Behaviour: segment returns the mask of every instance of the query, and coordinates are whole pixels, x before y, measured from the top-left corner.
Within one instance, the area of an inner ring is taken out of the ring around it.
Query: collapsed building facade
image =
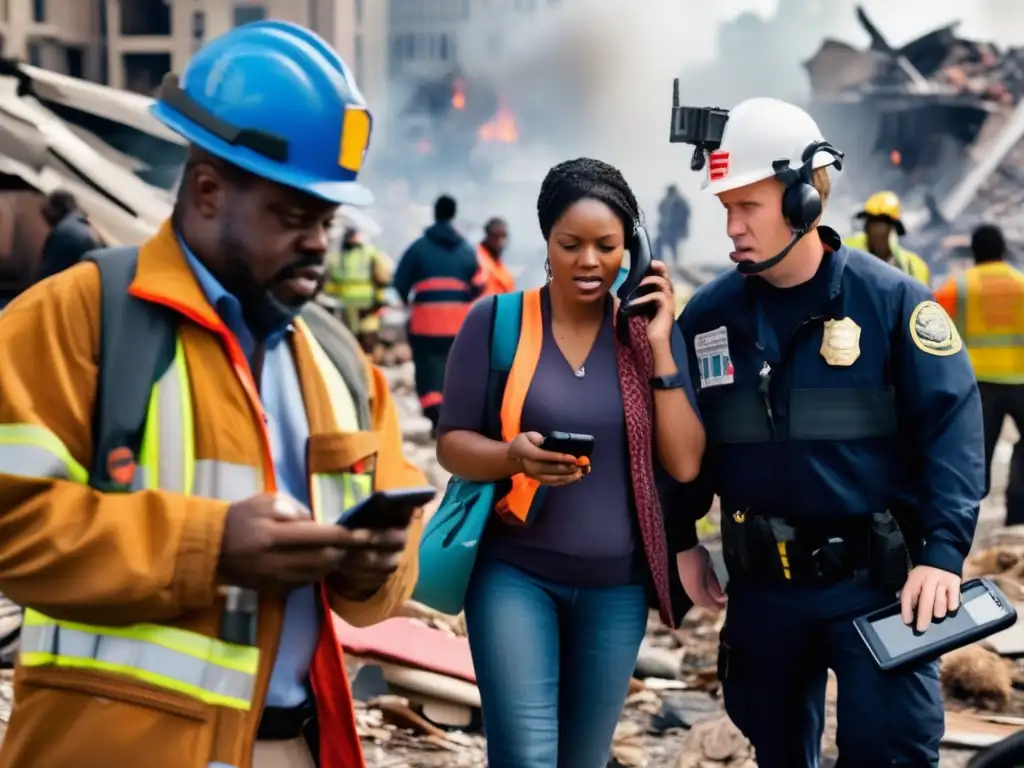
[[[826,39],[816,54],[805,63],[812,87],[812,111],[822,128],[849,156],[848,190],[861,199],[879,189],[892,189],[902,197],[908,212],[909,244],[929,259],[941,274],[950,258],[962,256],[966,233],[983,220],[1002,225],[1010,242],[1024,244],[1024,47],[1001,50],[993,44],[958,37],[956,23],[932,31],[895,49],[862,9],[857,8],[857,18],[872,40],[869,49],[861,50],[835,39]]]

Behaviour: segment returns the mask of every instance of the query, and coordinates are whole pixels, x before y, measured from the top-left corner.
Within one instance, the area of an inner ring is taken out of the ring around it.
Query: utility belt
[[[867,572],[873,585],[887,589],[899,589],[904,584],[910,569],[911,557],[902,529],[891,512],[836,519],[819,520],[811,518],[800,519],[762,516],[747,512],[723,513],[721,525],[724,557],[730,580],[763,583],[790,583],[810,585],[829,585],[848,579],[859,573]]]

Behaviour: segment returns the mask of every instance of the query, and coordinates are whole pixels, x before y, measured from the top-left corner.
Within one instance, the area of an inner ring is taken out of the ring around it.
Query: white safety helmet
[[[822,133],[814,120],[806,111],[786,102],[772,98],[753,98],[742,102],[730,111],[724,131],[720,148],[710,153],[706,164],[708,173],[701,187],[716,195],[770,178],[777,174],[772,164],[780,160],[788,160],[790,167],[796,169],[804,164],[803,154],[811,144],[824,141]],[[813,169],[833,165],[837,158],[828,152],[818,151],[813,158]]]

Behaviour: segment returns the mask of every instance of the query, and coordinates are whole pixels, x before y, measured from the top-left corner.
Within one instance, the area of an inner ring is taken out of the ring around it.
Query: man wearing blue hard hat
[[[397,416],[384,376],[310,302],[324,283],[328,228],[340,204],[366,204],[372,197],[357,181],[371,133],[371,116],[347,66],[321,38],[297,25],[267,20],[237,28],[200,49],[181,78],[168,74],[152,112],[191,144],[173,215],[142,247],[100,251],[19,296],[0,318],[0,342],[7,355],[0,382],[0,590],[25,608],[15,707],[0,756],[4,768],[144,765],[148,768],[360,768],[364,763],[332,613],[359,627],[385,619],[410,597],[416,578],[420,515],[413,509],[387,530],[350,530],[333,522],[374,491],[427,485],[421,473],[404,459]]]

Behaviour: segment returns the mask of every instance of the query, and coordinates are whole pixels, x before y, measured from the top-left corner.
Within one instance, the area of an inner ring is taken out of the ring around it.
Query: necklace
[[[581,365],[579,368],[574,371],[574,376],[579,379],[583,379],[586,374],[585,365]]]

